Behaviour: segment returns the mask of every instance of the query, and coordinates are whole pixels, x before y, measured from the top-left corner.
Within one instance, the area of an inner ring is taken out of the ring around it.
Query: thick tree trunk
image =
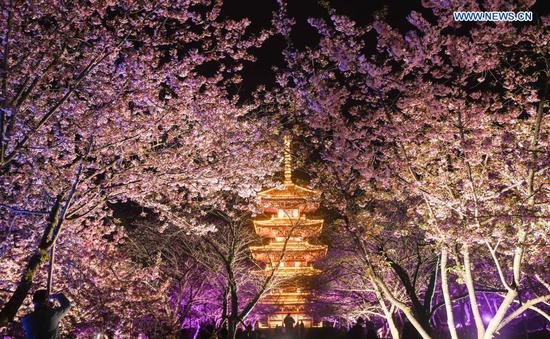
[[[228,287],[224,289],[222,297],[222,315],[221,320],[222,318],[222,323],[228,319],[228,300],[227,300],[229,289]]]
[[[391,292],[387,286],[382,279],[377,276],[374,272],[372,267],[369,267],[369,276],[372,280],[381,290],[385,296],[392,304],[403,312],[406,317],[418,332],[423,339],[431,339],[431,335],[424,329],[418,320],[414,315],[409,306],[405,304],[396,298]]]
[[[231,309],[231,311],[228,320],[228,339],[236,339],[236,334],[237,326],[239,321],[238,300],[238,295],[236,285],[234,282],[230,282]]]
[[[238,320],[231,316],[231,317],[228,318],[228,339],[236,339],[236,333],[238,322]]]
[[[13,320],[17,312],[23,303],[31,288],[33,283],[33,280],[40,268],[48,259],[48,250],[40,249],[31,256],[20,281],[15,291],[7,303],[5,304],[0,312],[0,327],[7,326],[8,323]]]
[[[467,244],[463,248],[464,263],[465,271],[465,280],[468,292],[470,304],[476,327],[478,339],[482,339],[485,333],[485,329],[479,309],[476,296],[475,291],[471,269],[471,265],[469,253],[469,248]]]
[[[387,261],[389,262],[390,266],[399,278],[412,304],[412,312],[414,316],[425,330],[429,333],[431,333],[431,328],[429,312],[420,302],[416,293],[416,291],[406,270],[386,255],[384,254]]]
[[[54,233],[55,226],[58,226],[60,216],[62,195],[58,196],[50,215],[48,224],[44,231],[43,235],[38,248],[35,253],[31,256],[20,281],[15,291],[10,298],[2,308],[0,312],[0,327],[7,326],[8,323],[13,320],[19,309],[23,303],[32,286],[34,278],[42,265],[48,260],[48,253],[53,243],[51,238]]]
[[[392,311],[390,311],[386,305],[381,292],[378,286],[372,279],[370,280],[374,287],[375,292],[380,305],[386,318],[392,337],[392,339],[399,339],[400,337],[399,332],[393,318]]]
[[[504,299],[493,318],[490,322],[485,333],[484,339],[491,339],[494,335],[510,306],[513,302],[517,296],[517,290],[512,288],[506,295]]]
[[[388,316],[387,320],[391,335],[392,335],[392,339],[399,339],[400,337],[399,331],[394,321],[391,312]]]
[[[448,328],[452,339],[459,339],[456,331],[452,309],[452,302],[450,296],[448,284],[447,268],[448,252],[446,248],[442,248],[441,257],[441,283],[443,295],[444,297]]]

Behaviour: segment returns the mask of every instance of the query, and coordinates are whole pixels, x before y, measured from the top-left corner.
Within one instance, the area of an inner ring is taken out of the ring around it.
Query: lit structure
[[[269,218],[253,220],[256,233],[264,239],[264,245],[250,247],[254,259],[265,265],[262,273],[269,274],[275,269],[276,275],[283,276],[285,282],[277,289],[271,291],[261,302],[275,307],[276,311],[268,317],[267,321],[261,322],[259,327],[269,327],[282,326],[284,317],[290,313],[295,320],[297,325],[302,320],[306,328],[319,326],[312,317],[306,314],[304,307],[308,296],[307,277],[318,274],[320,270],[313,268],[313,263],[327,253],[327,246],[311,244],[308,240],[319,236],[323,226],[323,219],[309,219],[306,214],[316,211],[319,205],[320,192],[296,185],[292,180],[292,166],[291,159],[290,138],[286,137],[284,153],[284,181],[282,186],[269,189],[259,193],[261,209]]]

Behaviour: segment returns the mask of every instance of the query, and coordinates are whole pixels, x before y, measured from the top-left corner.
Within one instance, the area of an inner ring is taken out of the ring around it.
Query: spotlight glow
[[[489,323],[492,319],[493,318],[492,315],[488,314],[484,314],[483,313],[482,318],[485,323]]]

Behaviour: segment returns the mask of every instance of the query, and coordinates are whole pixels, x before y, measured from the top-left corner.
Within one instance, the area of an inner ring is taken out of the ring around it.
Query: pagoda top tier
[[[284,180],[282,185],[259,192],[258,195],[261,200],[260,204],[266,212],[275,213],[281,209],[285,210],[290,209],[298,209],[300,213],[305,212],[311,212],[316,210],[319,206],[318,201],[320,197],[320,191],[314,190],[294,184],[292,180],[292,166],[291,143],[290,137],[285,136],[284,141],[285,145],[284,150]]]

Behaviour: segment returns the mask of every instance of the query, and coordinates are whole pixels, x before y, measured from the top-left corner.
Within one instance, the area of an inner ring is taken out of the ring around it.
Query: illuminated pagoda
[[[284,279],[284,283],[278,288],[273,290],[262,299],[261,303],[275,307],[275,312],[268,317],[266,321],[260,322],[260,327],[271,327],[282,326],[284,317],[290,313],[298,325],[302,320],[305,327],[320,327],[304,310],[308,295],[307,278],[321,272],[313,266],[313,262],[326,255],[327,246],[312,244],[308,241],[319,236],[323,226],[323,219],[311,219],[305,214],[315,212],[319,205],[320,192],[296,185],[292,180],[292,172],[290,138],[285,137],[284,161],[284,178],[283,185],[260,192],[260,206],[267,218],[254,220],[254,226],[256,233],[264,239],[264,245],[250,247],[254,260],[265,265],[263,272],[268,275],[276,267],[276,275]]]

